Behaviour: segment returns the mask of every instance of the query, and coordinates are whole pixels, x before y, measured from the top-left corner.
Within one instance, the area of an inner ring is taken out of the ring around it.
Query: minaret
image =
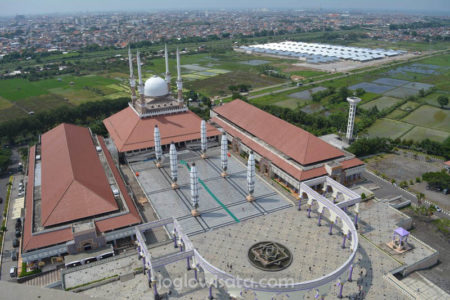
[[[250,151],[247,167],[247,178],[248,190],[249,194],[247,195],[246,200],[250,202],[254,200],[254,196],[253,196],[255,185],[255,161],[253,151]]]
[[[178,100],[181,104],[183,101],[183,96],[182,91],[183,87],[181,73],[180,56],[178,47],[176,51],[177,65],[177,82],[176,80],[178,95]]]
[[[170,166],[172,183],[171,185],[173,189],[177,189],[178,188],[177,179],[177,173],[178,169],[177,160],[177,151],[174,142],[172,142],[170,146],[169,157],[170,155]]]
[[[221,163],[222,171],[221,175],[222,177],[226,177],[227,175],[227,160],[228,146],[228,142],[226,133],[223,133],[221,139]]]
[[[133,67],[131,50],[129,46],[128,51],[129,62],[130,76],[130,84],[132,96],[131,95],[132,102],[132,106],[134,107],[136,99],[136,80],[135,82]]]
[[[357,102],[358,104],[361,100],[360,98],[356,97],[347,97],[347,101],[348,101],[350,105],[349,110],[348,122],[346,136],[347,140],[350,142],[353,138],[354,121],[355,119],[356,110]]]
[[[201,133],[200,131],[201,137],[201,158],[205,159],[206,157],[207,143],[206,126],[206,122],[207,121],[203,120],[201,122]]]
[[[169,62],[168,51],[167,44],[165,44],[165,65],[166,71],[165,76],[165,80],[167,83],[169,92],[170,92],[170,88],[171,76],[169,69]]]
[[[160,134],[159,130],[158,125],[155,125],[154,130],[154,144],[156,160],[156,165],[159,169],[161,166],[161,162],[162,154],[161,143]]]
[[[192,204],[194,208],[195,209],[191,210],[191,214],[196,217],[200,215],[200,214],[197,209],[198,209],[199,196],[198,191],[198,177],[197,170],[195,164],[196,163],[192,163],[190,171],[190,182],[191,196]]]
[[[142,79],[141,66],[140,54],[138,50],[137,52],[137,58],[138,74],[139,82],[138,89],[140,96],[140,100],[142,106],[145,102],[144,101],[144,87]]]

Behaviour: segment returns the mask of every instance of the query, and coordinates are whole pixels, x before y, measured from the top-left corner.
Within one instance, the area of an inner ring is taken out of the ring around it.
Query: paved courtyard
[[[174,217],[179,220],[185,231],[189,235],[201,233],[252,218],[290,207],[292,203],[279,194],[268,184],[257,176],[254,190],[255,201],[251,203],[247,202],[245,198],[247,194],[246,171],[246,166],[232,157],[228,157],[228,177],[223,179],[220,175],[221,171],[220,162],[220,152],[217,147],[208,151],[208,158],[204,160],[200,158],[198,153],[190,151],[185,151],[179,155],[178,176],[179,189],[175,190],[171,189],[170,169],[168,157],[164,159],[162,168],[158,169],[152,161],[144,161],[129,163],[132,170],[139,173],[138,180],[146,195],[160,218]],[[192,217],[191,212],[193,208],[190,195],[189,170],[187,164],[191,165],[194,161],[196,165],[200,181],[199,188],[199,210],[202,214],[198,217]]]
[[[212,263],[225,271],[242,276],[252,276],[256,280],[264,276],[280,279],[282,275],[293,276],[300,280],[308,280],[322,276],[324,272],[329,272],[342,262],[350,253],[349,249],[340,249],[341,236],[337,233],[331,236],[326,233],[326,226],[318,227],[315,218],[307,219],[304,211],[298,212],[294,207],[265,217],[253,219],[204,234],[199,234],[192,238],[195,247]],[[345,282],[343,293],[344,298],[351,298],[360,295],[367,299],[409,299],[385,278],[385,274],[401,265],[401,264],[376,247],[369,241],[361,238],[359,246],[355,259],[352,282]],[[158,293],[172,299],[184,299],[188,300],[207,299],[208,293],[203,275],[199,273],[198,281],[194,281],[194,271],[186,271],[186,261],[182,260],[156,270]],[[251,244],[262,239],[272,239],[286,245],[295,254],[293,264],[286,270],[279,272],[264,272],[251,267],[247,260],[247,244]],[[98,286],[82,292],[86,295],[97,297],[120,299],[153,299],[153,294],[148,285],[147,277],[141,273],[122,280]],[[179,251],[173,248],[173,244],[168,244],[149,249],[153,258],[166,256]],[[214,299],[228,300],[229,298],[222,288],[213,288]],[[338,287],[333,284],[326,299],[337,299]],[[244,300],[256,299],[250,290],[242,294]],[[137,266],[141,263],[136,256],[129,256],[133,266]],[[251,233],[243,234],[242,229],[253,228],[257,231],[250,237]],[[273,300],[290,299],[284,295],[275,295]],[[309,291],[306,299],[314,299],[315,291]],[[312,239],[305,238],[309,232],[313,232]],[[103,270],[110,270],[112,276],[114,272],[110,267]],[[232,269],[226,267],[227,263],[232,264]],[[275,230],[268,230],[273,225]],[[264,222],[268,226],[261,226]],[[292,222],[293,226],[287,226]]]

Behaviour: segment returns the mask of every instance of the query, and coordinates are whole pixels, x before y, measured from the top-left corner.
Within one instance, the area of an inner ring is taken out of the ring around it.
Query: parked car
[[[11,267],[10,270],[10,277],[12,278],[17,277],[17,267]]]
[[[14,249],[11,253],[11,258],[13,261],[17,261],[18,257],[16,249],[15,251]]]
[[[16,238],[19,238],[21,235],[21,231],[20,230],[16,230],[15,234]]]
[[[3,199],[4,198],[0,197],[0,203],[3,203]]]
[[[19,241],[17,238],[13,240],[13,247],[15,248],[19,247]]]

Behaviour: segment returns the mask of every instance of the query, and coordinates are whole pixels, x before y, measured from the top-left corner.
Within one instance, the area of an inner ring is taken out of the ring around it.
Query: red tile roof
[[[100,221],[96,221],[97,228],[102,232],[111,231],[109,230],[118,229],[124,227],[138,224],[142,222],[134,202],[129,195],[125,185],[113,160],[111,155],[108,150],[102,137],[98,137],[100,145],[107,159],[107,161],[119,186],[122,195],[129,209],[129,213],[119,216],[111,218],[107,218]]]
[[[344,156],[343,152],[325,142],[308,132],[302,129],[261,110],[254,106],[238,99],[215,108],[214,111],[223,118],[228,120],[253,135],[257,137],[294,160],[303,165],[308,165]]]
[[[154,126],[158,125],[161,137],[161,145],[166,145],[172,142],[180,142],[192,140],[200,138],[200,127],[201,119],[191,111],[182,113],[145,118],[141,119],[133,110],[132,108],[128,107],[103,121],[108,132],[115,144],[119,152],[123,152],[154,147],[154,138],[153,134]],[[207,124],[207,137],[219,135],[221,133],[211,125]]]
[[[45,227],[76,220],[118,210],[119,208],[115,200],[109,183],[104,170],[94,146],[89,129],[69,124],[62,124],[42,135],[41,144],[41,160],[42,180],[41,223]]]
[[[25,205],[25,215],[22,248],[25,251],[36,249],[69,241],[73,239],[73,236],[71,228],[67,228],[37,235],[32,235],[33,209],[33,198],[35,166],[35,154],[36,146],[30,147],[28,169],[28,181],[26,190]]]
[[[297,167],[289,163],[283,159],[277,154],[272,152],[236,130],[231,127],[221,120],[217,118],[213,118],[212,121],[217,123],[221,127],[228,133],[233,136],[238,138],[247,146],[260,155],[269,159],[272,163],[292,176],[297,179],[301,181],[325,175],[328,174],[323,166],[304,171]]]
[[[349,160],[343,161],[342,164],[342,168],[345,169],[353,168],[354,167],[364,165],[364,162],[359,159],[355,157]]]
[[[447,161],[443,163],[447,166],[450,166],[450,161]]]
[[[247,146],[260,155],[268,159],[275,165],[283,170],[295,178],[301,181],[327,175],[326,170],[324,166],[319,166],[319,167],[307,170],[303,170],[291,164],[275,153],[262,146],[245,135],[236,130],[220,119],[215,117],[211,120],[224,129],[226,132],[235,137],[237,137]],[[342,162],[342,168],[345,169],[365,164],[357,158],[353,158]]]
[[[32,234],[33,206],[33,194],[35,166],[35,146],[30,148],[28,174],[28,179],[25,203],[25,215],[23,241],[23,251],[29,251],[35,249],[46,247],[62,243],[72,240],[73,236],[71,228],[69,227],[39,234]],[[126,187],[113,161],[110,153],[108,152],[105,144],[103,138],[99,137],[99,141],[108,163],[118,184],[118,186],[124,198],[129,210],[128,213],[118,216],[104,219],[96,222],[96,226],[100,232],[104,232],[129,226],[135,225],[141,223],[141,219],[133,201],[128,194]]]

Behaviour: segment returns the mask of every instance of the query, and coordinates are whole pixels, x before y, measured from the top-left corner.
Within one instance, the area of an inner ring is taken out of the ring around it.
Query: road
[[[6,199],[7,185],[9,181],[9,176],[13,175],[14,179],[13,186],[11,190],[10,205],[8,211],[8,215],[9,217],[12,210],[12,204],[14,199],[17,198],[18,188],[18,183],[24,177],[20,174],[16,173],[20,159],[17,149],[12,149],[11,165],[10,165],[9,169],[15,173],[5,175],[0,178],[0,195],[4,200],[1,206],[1,222],[3,222],[3,210],[5,205]],[[8,218],[7,225],[7,229],[4,241],[3,250],[1,258],[0,280],[10,280],[9,271],[10,267],[14,265],[17,266],[17,262],[13,262],[11,258],[12,242],[15,237],[15,222]]]

